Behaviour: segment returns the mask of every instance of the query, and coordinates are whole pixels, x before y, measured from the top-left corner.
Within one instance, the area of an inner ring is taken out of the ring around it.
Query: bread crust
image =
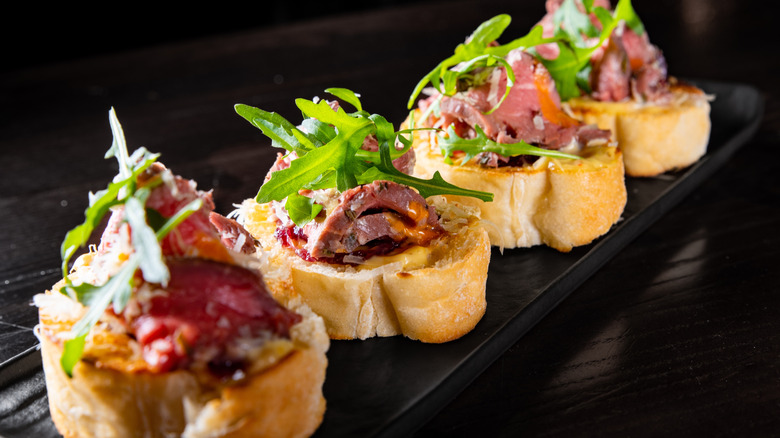
[[[243,202],[239,210],[240,223],[262,244],[263,272],[270,290],[281,304],[303,302],[324,319],[329,336],[333,339],[361,339],[400,335],[428,343],[439,343],[454,340],[471,331],[483,316],[486,308],[485,296],[487,272],[491,251],[487,232],[474,217],[458,229],[435,241],[427,248],[414,247],[403,254],[371,268],[354,268],[349,266],[305,261],[280,244],[274,236],[276,221],[268,204],[259,204],[250,199]],[[425,261],[421,264],[415,252],[420,253]],[[416,261],[407,263],[402,260],[405,256]],[[439,198],[437,208],[446,202]],[[453,204],[447,204],[452,208],[460,208]]]
[[[306,308],[294,309],[305,318],[291,329],[292,346],[274,363],[235,382],[206,381],[189,370],[156,373],[141,369],[132,359],[119,359],[117,351],[132,351],[133,341],[126,335],[114,333],[100,324],[94,327],[87,339],[84,358],[74,366],[72,377],[66,375],[59,362],[63,349],[62,340],[83,311],[83,307],[57,292],[62,282],[36,299],[39,310],[39,324],[36,328],[40,343],[51,417],[58,431],[65,437],[158,437],[179,436],[191,438],[202,437],[302,437],[312,435],[322,421],[326,404],[322,391],[327,363],[326,353],[329,343],[322,320]],[[108,340],[110,345],[98,345],[94,343]]]
[[[699,89],[690,85],[676,83],[670,87],[673,98],[669,104],[640,103],[635,101],[621,102],[598,102],[589,97],[582,97],[569,100],[566,104],[574,117],[612,132],[612,137],[618,144],[624,155],[624,161],[627,175],[637,177],[649,177],[673,170],[687,167],[699,160],[706,153],[711,127],[709,98]]]
[[[461,165],[446,164],[435,143],[437,137],[428,131],[416,131],[413,140],[416,157],[415,174],[428,179],[437,170],[445,180],[461,187],[494,193],[493,202],[484,202],[478,199],[453,196],[447,198],[480,208],[492,245],[507,248],[529,247],[543,244],[567,253],[574,247],[587,244],[607,232],[620,218],[627,200],[622,155],[614,146],[606,145],[586,148],[582,160],[561,160],[541,157],[532,165],[491,168],[478,165],[472,161]]]

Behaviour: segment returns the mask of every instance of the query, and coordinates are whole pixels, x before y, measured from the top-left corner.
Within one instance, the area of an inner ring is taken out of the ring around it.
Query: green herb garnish
[[[159,225],[156,229],[149,225],[145,204],[150,192],[150,186],[138,188],[138,176],[156,161],[160,154],[151,154],[143,148],[136,150],[132,155],[128,155],[123,131],[113,108],[110,109],[109,118],[114,140],[105,157],[115,157],[119,164],[119,173],[106,189],[90,195],[89,205],[85,212],[86,221],[67,233],[61,248],[63,275],[67,283],[60,291],[88,307],[87,313],[71,328],[72,338],[64,343],[64,350],[60,361],[64,371],[71,377],[74,365],[81,359],[87,335],[110,304],[116,313],[121,313],[129,300],[135,284],[136,271],[140,270],[142,276],[145,281],[164,285],[168,282],[170,274],[165,264],[159,242],[163,237],[202,205],[202,201],[198,199],[190,203],[170,218],[165,219],[155,218]],[[102,285],[94,285],[86,283],[74,284],[68,276],[69,261],[78,249],[85,246],[91,234],[110,208],[118,205],[123,205],[125,218],[132,230],[132,243],[134,251],[116,274],[112,276]]]
[[[380,179],[407,185],[416,189],[425,197],[435,195],[452,194],[475,197],[487,201],[492,201],[492,194],[459,188],[447,183],[437,174],[430,181],[412,177],[396,170],[391,161],[406,153],[411,146],[411,141],[401,135],[410,131],[396,132],[392,124],[380,115],[370,114],[363,110],[359,97],[352,91],[341,88],[332,88],[325,91],[351,104],[358,110],[349,114],[340,106],[335,112],[327,102],[297,99],[296,104],[305,118],[299,129],[279,115],[241,104],[235,106],[236,112],[272,139],[272,145],[297,154],[298,158],[292,160],[289,167],[272,173],[270,178],[260,189],[255,199],[259,203],[286,200],[285,206],[292,219],[299,227],[312,220],[318,214],[322,207],[306,197],[299,195],[299,191],[332,188],[342,191]],[[360,148],[368,135],[374,135],[379,146],[379,151],[367,151]],[[286,139],[295,137],[295,141],[278,141],[280,131],[284,133]],[[395,148],[396,140],[404,146],[400,150]]]
[[[408,109],[411,109],[423,89],[430,84],[443,96],[453,96],[459,89],[459,81],[473,79],[473,70],[491,67],[500,64],[510,68],[506,68],[507,76],[507,85],[501,100],[491,111],[498,107],[508,94],[515,79],[514,73],[511,68],[506,62],[504,58],[510,51],[520,48],[529,48],[536,45],[555,41],[551,39],[546,39],[542,37],[541,27],[533,29],[529,34],[504,45],[490,46],[490,44],[497,40],[511,22],[511,16],[502,14],[485,21],[467,38],[466,42],[458,45],[455,50],[453,55],[443,61],[418,82],[408,101]]]
[[[380,146],[380,153],[382,157],[382,161],[379,165],[370,168],[358,177],[358,181],[363,184],[378,180],[388,180],[416,188],[421,195],[425,198],[436,195],[445,194],[449,194],[475,197],[486,202],[492,201],[492,194],[487,193],[477,196],[474,191],[460,188],[447,182],[443,179],[438,171],[435,171],[433,177],[429,180],[420,179],[406,174],[398,170],[393,166],[389,151],[389,146],[385,143]]]
[[[455,132],[454,128],[450,126],[445,137],[439,137],[438,144],[446,160],[450,158],[454,152],[461,151],[465,154],[461,162],[461,166],[478,154],[484,152],[493,152],[503,156],[509,157],[523,155],[528,155],[539,156],[563,159],[582,159],[579,156],[533,146],[523,141],[515,143],[499,143],[489,139],[482,129],[478,126],[475,126],[476,136],[472,139],[464,139],[459,137]]]
[[[511,16],[504,14],[494,17],[481,24],[464,43],[457,46],[453,55],[443,61],[417,83],[407,103],[410,110],[423,89],[430,84],[443,96],[453,96],[459,89],[459,85],[476,77],[485,79],[487,75],[474,75],[474,71],[507,63],[502,59],[511,51],[517,49],[528,50],[542,44],[557,43],[561,53],[554,61],[538,57],[548,70],[555,81],[558,93],[563,101],[581,95],[581,89],[588,93],[587,80],[590,69],[590,56],[609,36],[621,21],[625,21],[630,28],[641,35],[644,31],[642,23],[632,7],[630,0],[619,0],[613,13],[601,7],[593,7],[593,0],[583,0],[584,12],[580,12],[573,0],[565,0],[552,17],[557,29],[553,37],[544,38],[541,25],[536,26],[526,35],[503,45],[491,45],[500,37],[511,22]],[[514,79],[512,69],[507,67],[507,87],[499,105],[507,95]],[[603,26],[601,31],[592,24],[589,15],[593,12]]]
[[[565,101],[591,91],[588,81],[591,68],[590,60],[591,56],[608,38],[621,21],[625,21],[630,28],[640,35],[644,32],[644,26],[632,7],[631,0],[620,0],[612,13],[600,6],[592,7],[593,0],[583,0],[584,12],[580,11],[573,0],[565,0],[552,17],[556,28],[555,39],[560,51],[559,56],[553,60],[548,60],[542,57],[537,57],[545,66],[555,81],[561,100]],[[601,32],[592,24],[589,17],[590,12],[594,14],[602,25]],[[598,36],[597,43],[592,41]],[[583,36],[593,39],[588,41]]]

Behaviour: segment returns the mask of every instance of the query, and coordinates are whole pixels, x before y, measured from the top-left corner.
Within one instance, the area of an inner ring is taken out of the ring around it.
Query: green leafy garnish
[[[474,81],[473,70],[493,67],[499,64],[509,67],[504,58],[511,50],[522,48],[529,48],[542,43],[555,41],[541,37],[541,28],[532,30],[529,34],[504,45],[496,46],[489,45],[497,40],[512,20],[509,15],[503,14],[494,17],[481,24],[467,39],[465,43],[459,44],[456,48],[453,55],[443,61],[417,83],[407,103],[410,110],[423,90],[429,83],[443,96],[453,96],[459,89],[459,84],[462,79],[471,85],[477,85],[485,80],[485,75],[481,76],[482,80]],[[507,85],[501,100],[491,111],[498,107],[509,93],[515,79],[514,74],[511,68],[506,68],[507,76]]]
[[[131,173],[127,178],[121,178],[121,174],[105,189],[89,195],[89,205],[85,212],[85,221],[68,232],[61,246],[61,251],[63,276],[67,277],[70,260],[77,250],[85,246],[92,233],[110,208],[121,203],[122,194],[120,192],[127,190],[131,191],[135,190],[135,182],[138,176],[156,161],[158,155],[142,150],[143,156],[138,164],[130,167]]]
[[[271,144],[295,152],[299,156],[291,162],[288,168],[273,172],[270,179],[261,187],[255,199],[259,203],[285,200],[285,206],[291,218],[297,225],[302,226],[315,218],[323,207],[298,193],[302,190],[310,190],[334,188],[342,192],[358,185],[380,179],[393,181],[415,188],[425,197],[435,194],[453,194],[476,197],[485,200],[492,200],[492,195],[488,193],[463,189],[447,183],[437,174],[431,181],[412,177],[396,170],[391,161],[403,154],[412,146],[410,141],[394,130],[393,125],[380,115],[370,114],[363,110],[359,97],[352,91],[341,88],[331,88],[326,91],[349,102],[357,111],[348,113],[340,106],[335,112],[325,100],[316,101],[297,99],[296,104],[305,118],[299,128],[279,116],[269,117],[268,112],[238,103],[235,111],[273,140],[281,130],[295,137],[298,143],[292,144],[279,142]],[[367,151],[360,148],[368,136],[375,136],[380,151]],[[303,138],[318,140],[312,143],[313,148],[299,146]],[[399,141],[404,147],[399,150],[394,146]]]
[[[563,101],[580,95],[582,90],[589,92],[587,79],[590,71],[590,57],[610,35],[622,20],[640,36],[644,31],[644,26],[632,7],[630,0],[620,0],[612,13],[601,7],[593,7],[592,0],[583,0],[584,12],[579,11],[574,0],[565,0],[552,17],[557,29],[553,37],[544,39],[542,25],[534,26],[528,34],[503,45],[492,44],[504,33],[512,18],[505,14],[494,17],[481,24],[464,43],[457,46],[453,55],[443,61],[421,79],[415,87],[407,103],[410,110],[423,89],[430,84],[443,96],[451,96],[459,91],[459,85],[479,85],[479,78],[483,80],[488,76],[484,74],[474,76],[475,71],[505,63],[500,62],[510,51],[517,49],[532,50],[535,46],[551,43],[557,44],[561,54],[553,61],[537,56],[549,71],[555,82],[558,93]],[[514,78],[512,68],[507,68],[507,87],[501,100],[496,106],[500,105],[508,93]],[[589,17],[590,12],[594,14],[603,26],[601,30],[594,26]],[[478,78],[476,83],[470,80]]]
[[[292,221],[297,224],[303,224],[307,223],[315,218],[324,207],[320,204],[315,203],[314,199],[296,193],[292,193],[287,196],[285,207]]]
[[[530,155],[563,159],[581,159],[579,156],[533,146],[523,141],[515,143],[499,143],[489,139],[482,129],[478,126],[475,126],[476,136],[471,139],[464,139],[459,137],[452,126],[450,126],[445,137],[439,137],[438,144],[445,158],[449,158],[457,151],[461,151],[465,154],[461,162],[461,166],[481,152],[493,152],[503,156],[509,157],[523,155]]]
[[[336,88],[332,87],[325,90],[328,93],[350,104],[358,110],[356,111],[362,111],[362,104],[359,99],[359,95],[355,93],[351,90],[344,88]]]
[[[382,144],[379,149],[383,160],[379,165],[370,168],[358,177],[358,181],[363,184],[378,180],[384,180],[391,181],[416,188],[423,198],[427,198],[431,196],[449,194],[474,197],[483,201],[488,202],[493,201],[493,194],[486,192],[475,191],[460,188],[445,181],[441,176],[437,170],[431,179],[427,180],[418,178],[404,173],[395,168],[392,163],[389,152],[389,146],[386,144]]]
[[[599,6],[593,8],[591,0],[583,2],[584,12],[580,11],[573,0],[565,0],[552,18],[556,26],[555,38],[561,54],[554,60],[548,60],[542,57],[538,57],[548,70],[556,83],[556,87],[561,99],[565,101],[590,91],[588,80],[591,68],[590,57],[608,38],[622,20],[635,32],[640,35],[644,32],[644,26],[632,7],[631,0],[620,0],[612,13]],[[591,23],[589,13],[594,14],[602,25],[601,32]],[[587,41],[584,36],[592,39]]]
[[[296,131],[305,136],[305,135],[283,117],[276,113],[264,111],[260,109],[243,105],[235,105],[236,112],[262,131],[265,135],[271,139],[273,147],[279,147],[291,152],[300,150],[304,153],[309,149],[300,142],[294,133]]]
[[[121,313],[130,299],[135,283],[136,273],[139,269],[144,281],[163,285],[167,284],[170,274],[164,261],[159,241],[187,217],[203,205],[200,199],[194,200],[171,217],[166,219],[153,210],[144,208],[153,184],[138,188],[138,176],[156,161],[158,154],[151,154],[143,148],[136,150],[132,155],[128,155],[123,131],[113,108],[110,109],[109,119],[113,135],[113,143],[104,158],[115,157],[119,164],[119,173],[105,190],[90,195],[89,205],[85,212],[86,221],[68,232],[61,247],[63,261],[62,268],[66,282],[61,291],[88,307],[87,313],[71,328],[71,339],[65,341],[60,363],[66,373],[71,377],[73,368],[82,356],[86,337],[110,304],[116,313]],[[111,207],[123,204],[124,217],[132,230],[131,237],[134,251],[122,265],[118,272],[101,285],[93,285],[88,283],[74,284],[68,276],[69,261],[76,251],[87,243],[89,237]]]

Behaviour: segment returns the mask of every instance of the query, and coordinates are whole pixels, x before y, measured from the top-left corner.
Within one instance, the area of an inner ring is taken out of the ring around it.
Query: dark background
[[[280,25],[347,13],[354,13],[416,3],[438,3],[434,1],[413,0],[327,1],[259,1],[242,3],[226,2],[222,5],[207,1],[197,6],[193,3],[157,2],[153,4],[135,3],[126,8],[119,4],[95,3],[90,7],[67,5],[42,6],[35,1],[15,6],[15,12],[8,14],[0,32],[2,36],[2,70],[7,71],[113,53],[240,31]]]

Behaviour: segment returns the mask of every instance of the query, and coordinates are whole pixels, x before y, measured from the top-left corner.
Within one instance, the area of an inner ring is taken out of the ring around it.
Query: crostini
[[[623,153],[626,172],[629,176],[647,177],[687,167],[699,160],[706,152],[711,129],[710,112],[710,101],[713,97],[704,93],[701,89],[668,75],[666,62],[661,50],[650,42],[647,32],[632,6],[630,0],[619,0],[613,11],[608,0],[597,1],[592,4],[573,0],[553,0],[546,2],[547,13],[539,23],[545,37],[556,41],[537,46],[533,50],[542,62],[559,72],[556,78],[565,107],[576,118],[609,130]],[[556,67],[575,57],[578,61],[569,70]]]
[[[116,156],[121,171],[106,189],[90,196],[85,222],[68,233],[62,246],[64,278],[50,290],[33,298],[40,311],[36,332],[40,342],[51,416],[58,431],[66,437],[199,437],[310,436],[322,421],[326,403],[322,393],[329,343],[322,320],[303,305],[291,310],[278,304],[266,290],[254,256],[256,242],[237,222],[215,213],[210,192],[197,191],[195,183],[175,175],[142,147],[128,155],[120,125],[112,108],[110,116],[114,142],[106,157]],[[70,261],[109,212],[110,216],[98,246],[79,256],[71,269]]]
[[[622,154],[610,137],[610,132],[575,120],[563,111],[553,80],[545,66],[525,50],[541,39],[536,33],[500,46],[496,41],[510,22],[510,16],[500,15],[484,23],[446,59],[421,80],[409,99],[409,108],[415,107],[403,126],[415,128],[413,146],[417,157],[414,173],[423,177],[437,172],[454,184],[495,194],[493,202],[487,203],[471,198],[451,198],[480,209],[493,245],[512,248],[546,245],[563,252],[591,242],[608,231],[621,217],[626,201]]]
[[[361,339],[401,335],[427,343],[442,343],[458,338],[472,330],[486,311],[486,280],[491,251],[488,236],[475,210],[444,200],[440,195],[453,194],[490,200],[491,194],[457,188],[436,176],[428,180],[408,176],[414,162],[414,153],[405,138],[383,117],[365,112],[357,95],[346,89],[327,89],[330,93],[355,107],[357,111],[348,114],[338,101],[297,99],[296,103],[306,118],[296,127],[279,115],[244,105],[236,105],[236,111],[286,150],[271,168],[255,199],[244,200],[236,214],[239,222],[260,242],[263,273],[274,296],[282,303],[303,302],[322,317],[331,339]]]

